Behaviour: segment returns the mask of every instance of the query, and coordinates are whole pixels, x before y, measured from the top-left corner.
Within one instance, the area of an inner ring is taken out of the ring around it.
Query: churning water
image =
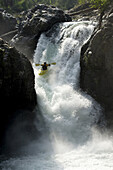
[[[56,65],[51,65],[48,69],[48,73],[42,76],[38,75],[38,68],[33,64],[35,75],[35,86],[37,94],[38,106],[40,111],[43,116],[44,121],[40,124],[35,122],[36,126],[43,134],[40,140],[36,141],[25,148],[22,150],[27,153],[27,156],[22,156],[15,158],[11,158],[1,163],[0,166],[2,170],[101,170],[113,170],[113,147],[112,136],[108,135],[108,133],[101,133],[98,129],[97,125],[102,115],[100,106],[89,96],[82,92],[79,87],[80,57],[80,53],[82,45],[89,39],[94,29],[94,24],[90,22],[74,22],[58,24],[54,26],[51,30],[46,33],[42,34],[38,42],[34,57],[34,63],[42,63],[45,61],[48,63],[52,63],[56,62]],[[40,118],[37,113],[38,120]],[[102,127],[104,122],[102,122],[101,125]]]

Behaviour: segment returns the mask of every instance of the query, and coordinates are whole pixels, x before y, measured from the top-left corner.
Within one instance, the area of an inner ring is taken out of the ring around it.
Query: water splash
[[[35,66],[34,69],[36,77],[36,90],[38,98],[40,109],[43,115],[47,125],[50,131],[50,136],[52,136],[52,141],[57,149],[54,150],[61,150],[66,145],[73,147],[80,145],[82,145],[90,139],[92,135],[91,128],[93,124],[98,122],[101,112],[100,106],[90,97],[85,94],[80,92],[79,86],[79,82],[80,62],[79,64],[80,56],[80,51],[82,46],[90,37],[94,29],[94,25],[92,25],[88,22],[75,23],[71,22],[72,23],[64,23],[59,25],[55,25],[57,37],[55,37],[55,33],[51,30],[47,34],[42,34],[40,39],[37,45],[36,51],[34,57],[34,62],[42,63],[46,60],[47,63],[57,62],[56,66],[51,66],[47,75],[40,77],[37,73],[37,69]]]

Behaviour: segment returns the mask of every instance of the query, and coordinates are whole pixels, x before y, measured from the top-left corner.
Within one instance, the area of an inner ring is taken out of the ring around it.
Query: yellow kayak
[[[47,73],[48,71],[49,70],[44,70],[40,69],[39,71],[39,75],[43,75]]]

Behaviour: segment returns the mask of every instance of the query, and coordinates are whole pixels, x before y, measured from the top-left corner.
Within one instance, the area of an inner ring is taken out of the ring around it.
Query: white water
[[[74,23],[65,23],[55,26],[52,33],[52,30],[46,34],[42,34],[37,45],[37,48],[34,57],[34,63],[42,63],[45,61],[48,63],[56,62],[56,65],[51,65],[47,74],[43,76],[38,76],[38,68],[34,66],[36,91],[40,110],[44,118],[46,128],[43,128],[43,124],[37,124],[37,120],[35,123],[38,129],[44,133],[44,134],[40,140],[30,144],[30,145],[23,148],[23,152],[27,153],[27,156],[15,158],[10,158],[9,160],[1,162],[0,166],[2,170],[101,170],[113,170],[113,143],[112,136],[106,132],[106,133],[101,134],[97,129],[96,123],[98,123],[99,119],[102,115],[100,106],[89,96],[80,91],[79,86],[79,77],[80,67],[79,63],[81,46],[89,39],[94,28],[93,24],[89,22],[78,22]]]

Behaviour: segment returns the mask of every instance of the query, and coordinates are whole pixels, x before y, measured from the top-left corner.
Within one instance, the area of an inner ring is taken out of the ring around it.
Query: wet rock
[[[1,39],[0,40],[0,96],[1,114],[0,123],[1,127],[0,134],[0,141],[2,137],[2,136],[7,128],[7,127],[15,116],[15,112],[18,110],[23,109],[32,111],[36,105],[36,95],[34,87],[34,75],[33,70],[31,64],[27,58],[22,54],[19,53],[14,47],[10,47],[6,42]]]
[[[61,10],[52,6],[40,5],[38,5],[33,8],[34,9],[28,10],[28,11],[26,15],[24,13],[22,14],[24,19],[24,20],[21,21],[19,27],[19,33],[13,38],[11,42],[15,47],[29,58],[31,59],[34,53],[38,39],[41,33],[47,31],[56,23],[68,21],[71,21],[71,18]]]
[[[96,99],[103,107],[105,110],[106,118],[108,121],[108,125],[112,127],[113,119],[113,46],[113,26],[112,13],[110,13],[104,22],[101,29],[97,31],[91,39],[87,44],[83,46],[81,54],[81,65],[80,82],[81,88]]]

